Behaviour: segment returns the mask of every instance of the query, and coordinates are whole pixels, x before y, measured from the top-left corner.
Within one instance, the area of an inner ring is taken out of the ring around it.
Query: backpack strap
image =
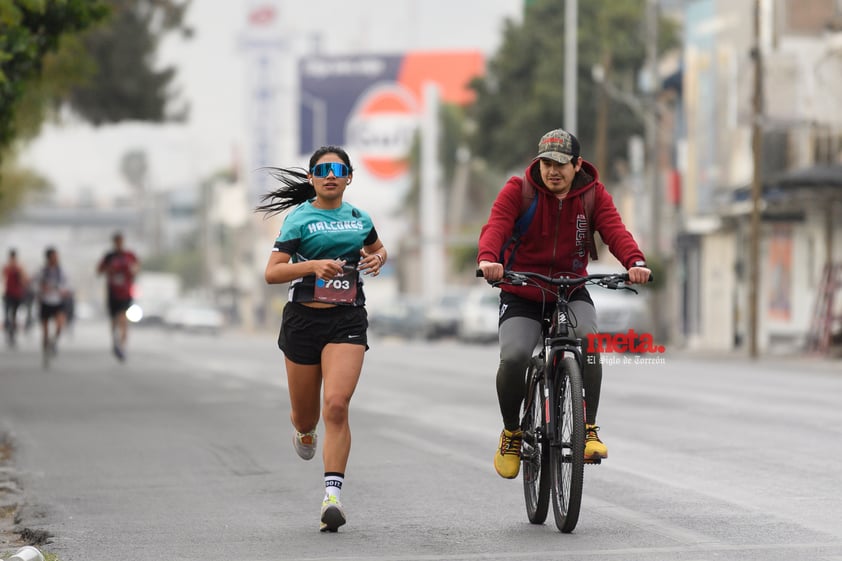
[[[528,182],[525,175],[522,179],[522,194],[521,207],[519,217],[515,224],[515,233],[519,238],[528,228],[535,214],[537,208],[538,198],[535,190]]]
[[[512,245],[512,250],[509,260],[504,266],[508,269],[513,261],[514,255],[520,243],[520,238],[528,228],[536,212],[538,200],[535,190],[524,175],[522,179],[522,192],[521,209],[511,237],[503,246],[500,251],[499,260],[502,263],[507,249]],[[592,218],[595,205],[595,190],[591,188],[586,190],[580,195],[588,228],[585,241],[587,250],[592,260],[598,260],[598,252],[595,240],[595,228]]]
[[[521,238],[523,234],[528,228],[536,212],[538,201],[535,190],[529,183],[525,175],[522,179],[522,192],[521,207],[519,216],[515,224],[512,235],[504,244],[500,251],[498,262],[502,263],[507,249],[511,246],[512,250],[508,261],[505,265],[506,270],[510,268],[516,251],[520,244]]]

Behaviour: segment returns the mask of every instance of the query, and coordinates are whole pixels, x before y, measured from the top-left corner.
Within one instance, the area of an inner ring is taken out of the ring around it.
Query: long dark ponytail
[[[255,208],[255,212],[262,212],[269,216],[277,214],[287,209],[298,205],[315,197],[316,193],[308,179],[309,171],[299,167],[289,168],[266,167],[265,170],[274,178],[282,184],[275,190],[263,195],[261,199],[262,204]],[[309,161],[309,169],[313,168],[318,160],[326,154],[336,154],[348,167],[350,173],[354,172],[349,157],[345,150],[336,146],[322,146],[314,152]]]

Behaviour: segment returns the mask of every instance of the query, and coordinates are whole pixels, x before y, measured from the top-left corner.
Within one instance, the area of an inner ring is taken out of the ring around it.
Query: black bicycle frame
[[[555,309],[547,335],[544,340],[544,364],[543,375],[545,383],[544,388],[544,409],[547,434],[550,445],[556,447],[561,446],[555,424],[559,420],[550,412],[557,411],[557,401],[560,396],[557,364],[568,352],[574,355],[582,372],[584,368],[584,364],[580,339],[569,336],[570,322],[567,296],[563,293],[565,289],[561,287],[558,291],[558,297]]]

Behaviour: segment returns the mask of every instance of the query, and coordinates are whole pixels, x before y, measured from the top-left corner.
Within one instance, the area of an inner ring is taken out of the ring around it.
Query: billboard
[[[280,0],[250,0],[246,6],[245,21],[246,26],[239,39],[239,47],[245,56],[247,103],[246,111],[247,169],[257,170],[277,162],[280,109],[279,94],[281,87],[279,76],[282,70],[283,53],[287,46],[281,39],[280,12]],[[268,174],[262,173],[250,173],[247,198],[253,207],[259,203],[261,195],[270,190],[271,184]]]
[[[339,145],[356,152],[368,171],[377,177],[388,179],[399,176],[407,170],[399,161],[405,159],[418,123],[423,85],[429,81],[438,84],[442,103],[468,104],[473,100],[473,93],[467,87],[470,80],[484,72],[484,59],[480,51],[447,51],[443,52],[412,52],[401,55],[357,55],[308,58],[300,62],[299,146],[301,154],[308,154],[324,144]]]
[[[408,155],[423,112],[422,94],[425,83],[430,82],[437,84],[441,103],[466,105],[473,100],[473,92],[467,87],[471,80],[484,73],[484,57],[481,51],[463,51],[410,52],[396,55],[361,54],[341,56],[315,56],[299,61],[299,147],[302,158],[306,158],[321,145],[337,145],[347,149],[355,169],[354,185],[361,186],[358,192],[349,191],[346,195],[349,201],[370,211],[377,222],[395,221],[396,208],[409,186]]]

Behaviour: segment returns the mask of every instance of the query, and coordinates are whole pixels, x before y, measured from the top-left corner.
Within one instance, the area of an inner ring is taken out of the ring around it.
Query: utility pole
[[[659,127],[658,104],[659,85],[660,79],[658,69],[658,23],[659,17],[658,0],[647,0],[646,19],[646,53],[648,72],[648,86],[646,112],[647,154],[648,175],[651,199],[650,236],[650,250],[660,257],[662,252],[661,241],[661,213],[663,193],[661,189],[659,147],[660,142]]]
[[[760,218],[762,198],[762,133],[763,99],[762,95],[763,75],[763,63],[760,40],[761,24],[761,0],[755,0],[754,7],[754,30],[752,54],[754,61],[754,72],[752,110],[752,136],[753,176],[751,188],[751,195],[752,205],[750,226],[749,285],[749,353],[751,358],[758,358],[758,318],[760,247],[761,222]]]
[[[563,128],[572,134],[577,135],[577,64],[578,56],[577,52],[578,42],[578,0],[565,0],[565,57],[564,80],[564,124]]]
[[[647,191],[649,195],[649,243],[648,252],[663,265],[665,256],[662,240],[662,221],[663,191],[661,186],[660,145],[660,121],[659,108],[660,76],[658,65],[659,0],[646,0],[645,23],[646,34],[645,43],[647,72],[646,79],[647,86],[644,99],[643,110],[645,129],[645,176],[647,183]],[[669,309],[662,303],[669,302],[668,298],[653,298],[650,303],[654,325],[654,334],[660,341],[667,337],[666,317]]]
[[[421,252],[423,280],[423,298],[428,303],[432,303],[441,293],[444,283],[445,272],[444,229],[443,207],[440,193],[439,154],[440,143],[439,138],[440,131],[439,122],[440,93],[437,85],[433,82],[425,82],[423,86],[423,110],[421,126],[421,184],[420,188],[421,216]]]

